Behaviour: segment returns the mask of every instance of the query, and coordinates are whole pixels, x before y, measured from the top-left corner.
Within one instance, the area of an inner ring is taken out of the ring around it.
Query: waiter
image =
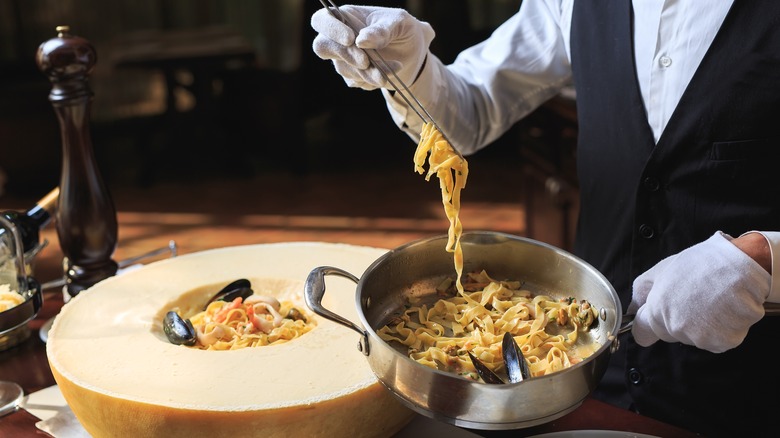
[[[780,317],[764,316],[764,302],[780,302],[780,183],[776,170],[780,154],[780,1],[770,0],[525,0],[520,9],[485,41],[462,52],[451,65],[444,65],[428,48],[435,31],[402,9],[350,6],[340,8],[360,31],[357,35],[323,9],[313,14],[312,25],[318,33],[313,45],[316,55],[331,61],[350,87],[383,90],[392,118],[416,140],[423,124],[369,62],[362,49],[378,49],[460,151],[468,155],[493,142],[514,124],[571,83],[575,86],[579,121],[577,166],[582,198],[574,252],[605,274],[616,288],[627,313],[637,313],[633,329],[622,342],[594,396],[611,403],[709,436],[768,435],[776,429],[780,411],[780,369],[773,359],[780,344]]]

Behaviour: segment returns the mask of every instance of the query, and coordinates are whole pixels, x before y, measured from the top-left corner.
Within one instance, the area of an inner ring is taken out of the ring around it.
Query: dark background
[[[73,34],[88,39],[97,51],[98,61],[89,81],[95,96],[91,108],[92,142],[101,173],[112,191],[127,187],[152,189],[160,184],[233,180],[248,181],[247,191],[269,189],[250,185],[253,178],[278,172],[291,176],[365,169],[399,169],[414,178],[410,163],[415,144],[392,123],[380,93],[348,88],[329,62],[316,58],[310,47],[315,34],[309,24],[310,16],[322,4],[314,0],[132,0],[0,0],[0,181],[0,199],[36,199],[58,184],[61,162],[61,143],[58,123],[47,97],[52,86],[38,69],[34,58],[38,45],[56,35],[55,26],[69,25]],[[472,169],[495,163],[517,163],[508,172],[519,172],[522,163],[540,172],[543,186],[548,176],[562,175],[573,183],[572,171],[574,134],[572,119],[555,107],[544,106],[497,141],[468,159]],[[430,49],[445,62],[451,62],[460,50],[482,40],[519,8],[520,0],[412,0],[404,1],[372,1],[374,5],[404,7],[420,19],[430,22],[437,33]],[[516,187],[494,195],[517,199]]]

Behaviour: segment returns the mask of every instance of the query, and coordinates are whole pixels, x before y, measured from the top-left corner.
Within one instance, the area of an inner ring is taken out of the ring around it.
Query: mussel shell
[[[469,357],[477,372],[484,382],[490,384],[503,384],[504,382],[500,377],[477,358],[469,351],[468,353]]]
[[[164,318],[163,323],[163,329],[169,341],[176,345],[184,345],[191,346],[195,344],[197,339],[197,333],[189,319],[183,319],[176,311],[169,311]]]
[[[215,301],[232,301],[238,297],[245,299],[254,294],[254,291],[252,290],[250,281],[242,278],[234,281],[222,288],[207,304],[207,305]]]
[[[507,332],[503,336],[502,345],[503,357],[508,378],[509,383],[516,383],[528,379],[530,376],[530,371],[527,363],[519,347],[511,333]]]
[[[292,307],[289,311],[286,317],[286,318],[290,319],[294,321],[301,320],[305,322],[307,322],[305,315],[296,308]]]

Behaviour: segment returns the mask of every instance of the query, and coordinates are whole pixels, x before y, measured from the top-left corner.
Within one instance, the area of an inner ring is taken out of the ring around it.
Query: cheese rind
[[[386,436],[400,429],[413,416],[376,379],[365,356],[357,350],[355,332],[317,316],[314,329],[300,337],[283,344],[229,351],[206,351],[170,344],[161,329],[162,314],[174,307],[183,309],[199,307],[222,286],[238,278],[249,278],[255,289],[297,302],[307,312],[302,295],[303,281],[314,266],[333,265],[360,274],[387,250],[347,245],[303,242],[232,247],[195,253],[155,263],[99,283],[64,305],[49,334],[47,352],[53,373],[75,415],[94,437],[115,435],[117,430],[126,430],[128,434],[175,436],[227,435],[227,424],[238,423],[238,436],[277,436],[308,430],[308,436],[330,436],[356,430],[359,435]],[[350,320],[358,321],[355,299],[356,284],[343,278],[329,278],[323,305]],[[371,433],[364,430],[370,423]]]
[[[240,437],[251,437],[286,438],[294,436],[319,437],[389,437],[401,430],[412,418],[411,411],[399,404],[382,385],[375,384],[344,396],[313,404],[277,409],[237,411],[192,410],[140,403],[107,395],[86,389],[64,378],[53,369],[53,373],[68,404],[87,431],[94,437],[146,436],[204,438],[229,436]]]

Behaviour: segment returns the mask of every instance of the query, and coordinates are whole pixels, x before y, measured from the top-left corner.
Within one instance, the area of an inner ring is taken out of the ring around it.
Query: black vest
[[[571,32],[571,51],[579,120],[578,165],[581,201],[575,252],[606,275],[619,293],[625,311],[631,299],[631,281],[663,258],[709,238],[718,229],[735,236],[749,230],[780,230],[780,20],[780,0],[735,0],[720,30],[696,72],[657,144],[649,127],[636,76],[632,37],[633,14],[630,0],[576,0],[574,4]],[[614,391],[628,388],[631,404],[638,412],[712,436],[775,430],[780,408],[780,367],[773,359],[780,344],[780,317],[767,317],[752,327],[746,341],[737,348],[718,355],[683,345],[659,342],[648,348],[638,347],[628,335],[595,396],[620,405],[620,398]]]

